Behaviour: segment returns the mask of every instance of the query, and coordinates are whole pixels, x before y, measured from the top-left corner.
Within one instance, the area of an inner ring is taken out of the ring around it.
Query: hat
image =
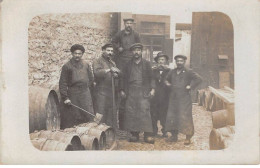
[[[134,43],[134,44],[130,46],[130,50],[133,50],[135,48],[139,48],[143,49],[143,45],[140,43]]]
[[[124,18],[123,20],[124,22],[129,21],[135,22],[134,21],[134,19],[132,18]]]
[[[76,50],[80,50],[84,53],[85,52],[85,48],[81,45],[77,44],[75,44],[71,47],[70,51],[73,52]]]
[[[178,58],[184,58],[182,59],[187,60],[187,57],[183,55],[177,55],[173,58],[176,60]]]
[[[106,43],[106,44],[102,46],[102,50],[106,49],[108,47],[114,47],[112,43]]]
[[[165,57],[167,60],[168,62],[169,58],[166,54],[164,54],[161,52],[160,51],[154,59],[156,63],[157,61],[158,63],[158,59],[161,57]]]

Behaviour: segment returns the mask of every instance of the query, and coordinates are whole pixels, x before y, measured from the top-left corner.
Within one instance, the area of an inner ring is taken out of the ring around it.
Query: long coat
[[[164,81],[165,81],[166,77],[170,70],[171,69],[167,68],[162,69],[156,68],[157,69],[153,69],[153,74],[155,82],[155,96],[152,98],[151,103],[151,113],[153,124],[153,129],[156,134],[158,130],[157,123],[157,121],[160,120],[160,122],[163,128],[162,127],[163,130],[161,131],[164,131],[165,124],[167,111],[168,107],[169,99],[169,92],[170,90],[166,85]]]
[[[105,123],[110,126],[113,126],[115,123],[113,117],[114,119],[113,108],[113,102],[112,83],[112,75],[110,72],[106,73],[106,69],[110,69],[110,68],[115,66],[114,62],[110,60],[110,61],[104,56],[102,54],[102,56],[93,62],[93,66],[94,76],[96,84],[95,91],[95,97],[97,112],[103,115],[102,121],[101,122]]]
[[[66,63],[62,68],[61,74],[59,82],[59,89],[61,96],[62,101],[61,102],[62,113],[61,114],[62,121],[61,122],[61,127],[64,128],[71,127],[78,124],[92,120],[92,117],[88,114],[72,106],[66,105],[64,103],[65,100],[68,99],[74,104],[94,114],[92,99],[91,94],[89,88],[92,87],[93,81],[93,74],[91,73],[91,69],[88,63],[84,61],[76,62],[72,59]]]
[[[132,72],[132,68],[134,63],[133,60],[127,63],[127,64],[123,72],[123,78],[121,78],[120,85],[120,89],[124,91],[126,94],[126,106],[125,110],[126,110],[124,117],[125,118],[124,123],[124,129],[128,131],[133,131],[152,132],[152,122],[150,112],[150,100],[147,96],[151,90],[155,88],[154,80],[152,74],[151,63],[143,59],[140,63],[142,67],[141,74],[142,72],[142,82],[141,86],[132,86],[130,83],[130,77]]]
[[[167,115],[166,120],[166,131],[170,131],[177,130],[181,133],[192,136],[194,133],[194,128],[192,114],[192,107],[191,94],[189,89],[185,89],[187,85],[190,85],[192,89],[196,88],[202,81],[202,79],[198,74],[191,70],[186,68],[183,68],[180,74],[177,74],[177,68],[175,69],[170,71],[166,78],[167,81],[171,84],[170,88],[171,90]]]

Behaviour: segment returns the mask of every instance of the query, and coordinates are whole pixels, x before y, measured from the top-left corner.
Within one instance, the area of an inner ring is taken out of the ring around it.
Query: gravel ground
[[[149,144],[145,143],[143,139],[143,135],[140,136],[140,141],[135,143],[131,142],[131,143],[126,140],[129,135],[130,134],[122,131],[118,132],[119,136],[118,144],[116,150],[140,151],[153,150],[209,150],[209,135],[212,128],[211,112],[205,110],[202,106],[193,105],[193,118],[195,130],[195,134],[192,138],[192,143],[189,145],[184,145],[185,135],[181,134],[180,133],[178,138],[179,138],[178,142],[165,142],[166,138],[161,137],[162,134],[160,130],[161,127],[158,121],[159,128],[158,137],[155,137],[155,143],[153,144]],[[170,133],[168,133],[168,136],[170,136]]]

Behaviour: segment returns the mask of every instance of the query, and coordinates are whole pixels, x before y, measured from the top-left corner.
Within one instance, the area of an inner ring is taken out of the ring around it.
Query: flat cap
[[[102,50],[104,50],[108,47],[114,47],[112,43],[106,43],[106,44],[102,46]]]
[[[176,60],[178,58],[184,58],[182,59],[187,60],[187,57],[183,55],[177,55],[173,58]]]
[[[124,22],[129,21],[135,22],[134,21],[134,19],[132,18],[124,18],[123,20]]]
[[[140,43],[135,43],[130,46],[130,50],[133,50],[135,48],[139,48],[143,49],[143,45]]]
[[[169,58],[166,54],[164,54],[161,52],[160,51],[154,59],[156,63],[157,61],[158,63],[158,59],[161,57],[165,57],[168,62]]]
[[[77,44],[75,44],[71,47],[70,51],[73,52],[76,50],[80,50],[84,53],[85,52],[85,48],[81,45]]]

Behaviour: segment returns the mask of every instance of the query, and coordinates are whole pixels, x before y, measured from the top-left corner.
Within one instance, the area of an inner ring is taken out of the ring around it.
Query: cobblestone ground
[[[158,137],[155,137],[155,143],[153,144],[149,144],[145,143],[143,139],[143,135],[140,136],[140,141],[135,143],[131,142],[131,143],[127,141],[127,137],[129,136],[129,133],[119,131],[120,136],[118,141],[118,145],[116,150],[140,151],[151,150],[208,150],[209,148],[209,135],[212,128],[211,112],[205,110],[202,106],[193,105],[193,118],[195,130],[195,134],[192,138],[192,142],[189,146],[184,145],[185,135],[179,134],[179,138],[178,142],[165,142],[166,138],[161,137],[162,134],[160,130],[160,125],[159,128]],[[169,132],[167,136],[171,136]]]

